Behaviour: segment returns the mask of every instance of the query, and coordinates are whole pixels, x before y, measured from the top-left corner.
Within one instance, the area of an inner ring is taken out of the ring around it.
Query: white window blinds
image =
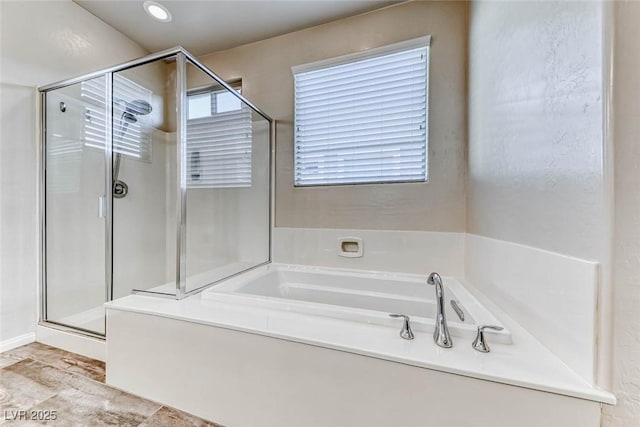
[[[152,138],[148,115],[141,114],[125,115],[127,107],[137,100],[142,100],[151,105],[152,91],[118,74],[113,74],[113,151],[129,157],[150,162],[152,153]],[[85,146],[96,148],[104,151],[105,137],[105,79],[93,79],[81,83],[81,98],[87,102],[84,125],[84,142]]]
[[[294,67],[295,91],[295,186],[420,181],[427,180],[428,93],[428,37],[423,39],[367,52],[365,58],[361,54],[356,60],[352,56],[340,58],[333,61]]]
[[[71,117],[80,118],[84,112],[84,103],[80,102],[75,98],[56,91],[46,92],[47,115],[46,120],[46,154],[47,174],[46,181],[47,191],[51,193],[75,193],[81,190],[82,156],[83,144],[78,134],[80,128],[73,125]],[[64,110],[59,109],[59,102],[63,102],[65,106]]]
[[[187,184],[189,188],[205,188],[250,187],[252,176],[252,129],[251,110],[234,95],[225,91],[209,92],[188,95],[189,118],[187,122]]]

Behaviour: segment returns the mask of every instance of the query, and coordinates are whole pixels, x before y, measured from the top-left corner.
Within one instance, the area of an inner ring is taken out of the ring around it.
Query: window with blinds
[[[187,146],[187,187],[192,188],[215,188],[250,187],[252,178],[252,129],[251,110],[232,93],[218,90],[198,91],[188,95]]]
[[[118,74],[113,74],[113,151],[128,157],[150,162],[152,153],[152,138],[148,115],[138,114],[126,114],[127,106],[131,106],[133,101],[141,100],[151,104],[152,91]],[[87,103],[83,131],[83,138],[85,146],[104,150],[105,138],[105,80],[101,78],[81,82],[81,98]]]
[[[317,63],[294,67],[295,95],[295,186],[302,186],[427,181],[428,92],[429,37]]]

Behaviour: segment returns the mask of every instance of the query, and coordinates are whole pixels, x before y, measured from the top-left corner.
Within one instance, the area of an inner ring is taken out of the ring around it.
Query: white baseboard
[[[6,340],[0,341],[0,353],[11,350],[18,347],[34,342],[36,338],[36,333],[28,333]]]

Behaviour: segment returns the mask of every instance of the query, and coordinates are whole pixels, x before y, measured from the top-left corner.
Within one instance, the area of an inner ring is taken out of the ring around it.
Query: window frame
[[[188,106],[190,96],[194,96],[203,95],[207,94],[212,95],[219,93],[229,93],[225,88],[218,84],[208,85],[191,89],[187,91],[187,108]],[[241,78],[236,80],[228,81],[227,84],[239,94],[242,94],[242,82]],[[228,113],[232,113],[237,110],[221,112],[214,111],[210,111],[210,116],[204,116],[196,118],[190,119],[187,115],[187,120],[196,120],[215,115],[223,115]],[[242,100],[238,98],[241,104],[242,109]],[[216,110],[217,108],[217,99],[216,102]]]
[[[294,103],[293,146],[293,178],[294,188],[330,187],[337,186],[343,186],[407,184],[429,184],[429,134],[430,128],[429,124],[430,100],[430,65],[431,35],[426,35],[421,37],[400,42],[335,57],[291,67],[294,83]],[[360,61],[426,46],[425,75],[425,127],[425,176],[424,180],[371,181],[363,182],[323,183],[314,183],[300,184],[296,183],[297,163],[296,159],[297,131],[298,127],[297,112],[295,97],[295,74],[309,72]]]

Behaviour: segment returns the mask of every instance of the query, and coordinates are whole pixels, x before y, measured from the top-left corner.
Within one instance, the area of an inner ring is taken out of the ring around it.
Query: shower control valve
[[[116,198],[121,198],[125,197],[128,193],[128,185],[124,182],[119,180],[114,183],[113,188],[113,197]]]

